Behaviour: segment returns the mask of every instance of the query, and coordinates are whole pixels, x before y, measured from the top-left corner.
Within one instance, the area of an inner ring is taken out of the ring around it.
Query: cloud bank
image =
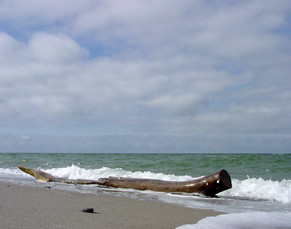
[[[0,152],[149,152],[153,153],[212,152],[226,153],[247,152],[290,153],[291,120],[290,115],[291,94],[290,87],[291,58],[290,33],[291,3],[287,1],[256,0],[252,1],[178,1],[73,1],[34,1],[2,0],[0,5]]]

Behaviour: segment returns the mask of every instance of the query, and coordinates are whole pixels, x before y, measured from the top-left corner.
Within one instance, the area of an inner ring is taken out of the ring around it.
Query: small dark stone
[[[52,187],[48,186],[43,187],[49,189]]]
[[[84,208],[86,209],[82,209],[82,212],[90,213],[94,213],[94,208]]]

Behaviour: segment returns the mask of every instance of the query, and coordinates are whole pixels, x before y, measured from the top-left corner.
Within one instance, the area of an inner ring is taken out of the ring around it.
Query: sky
[[[287,0],[220,0],[161,0],[157,1],[147,0],[45,0],[0,0],[0,152],[133,153],[291,153],[291,1]]]

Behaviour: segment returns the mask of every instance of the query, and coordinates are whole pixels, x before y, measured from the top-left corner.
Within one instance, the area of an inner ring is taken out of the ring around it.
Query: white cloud
[[[37,33],[32,36],[29,41],[28,46],[28,52],[35,61],[52,62],[58,64],[65,64],[69,62],[73,62],[78,61],[84,59],[89,55],[88,51],[84,48],[80,47],[80,46],[77,42],[66,36],[62,35],[57,36],[55,35],[44,33]]]
[[[169,141],[180,141],[181,134],[211,134],[213,142],[223,142],[226,148],[229,143],[223,138],[216,137],[221,133],[238,135],[243,134],[288,134],[290,130],[290,68],[291,64],[290,31],[290,3],[286,1],[224,1],[208,1],[114,1],[50,1],[42,2],[30,0],[25,2],[13,0],[0,2],[0,24],[2,28],[0,35],[0,121],[2,132],[41,134],[49,133],[53,135],[70,133],[73,125],[75,135],[111,133],[124,133],[157,134],[165,145]],[[141,137],[138,144],[147,148]],[[175,136],[170,140],[165,136],[169,133]],[[175,149],[184,148],[177,143]],[[207,144],[200,147],[207,151]],[[244,137],[235,137],[243,142]],[[183,141],[190,148],[194,146]],[[161,147],[156,143],[151,146]],[[286,148],[290,145],[285,141]]]
[[[204,106],[208,103],[208,99],[200,95],[194,94],[181,94],[183,95],[168,94],[167,96],[161,97],[156,98],[149,102],[150,107],[151,106],[160,108],[170,113],[170,114],[189,115],[193,116],[198,110],[200,106]]]

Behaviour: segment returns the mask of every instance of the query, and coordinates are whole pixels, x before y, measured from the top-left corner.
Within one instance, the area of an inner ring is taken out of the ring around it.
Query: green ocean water
[[[45,169],[58,168],[62,168],[75,165],[81,168],[90,169],[98,169],[104,167],[115,169],[118,168],[128,171],[134,172],[139,171],[143,172],[148,171],[153,173],[172,174],[179,176],[184,175],[188,175],[193,177],[197,177],[210,174],[219,170],[224,169],[228,171],[232,178],[243,180],[249,178],[262,178],[265,180],[281,181],[284,179],[291,179],[291,154],[84,154],[80,153],[76,154],[66,153],[0,153],[0,168],[4,169],[15,168],[20,164],[28,167]]]

